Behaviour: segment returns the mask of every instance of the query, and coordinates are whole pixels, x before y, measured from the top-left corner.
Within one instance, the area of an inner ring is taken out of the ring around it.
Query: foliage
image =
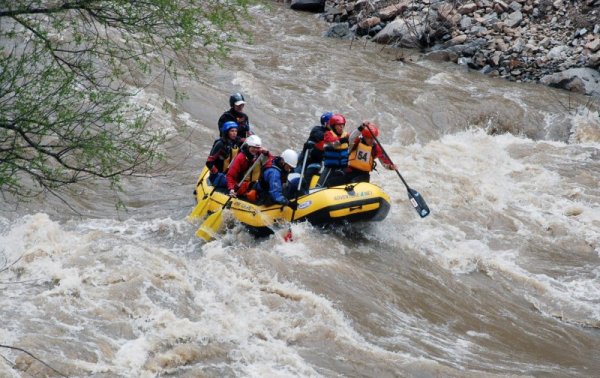
[[[157,78],[177,80],[178,69],[197,74],[197,58],[213,59],[227,55],[227,44],[246,34],[239,26],[252,0],[14,0],[0,2],[0,193],[21,200],[45,190],[58,195],[57,190],[67,185],[94,177],[107,179],[115,189],[123,175],[136,175],[146,172],[162,157],[160,147],[166,136],[159,130],[152,130],[148,123],[149,111],[136,104],[132,99],[136,92]]]

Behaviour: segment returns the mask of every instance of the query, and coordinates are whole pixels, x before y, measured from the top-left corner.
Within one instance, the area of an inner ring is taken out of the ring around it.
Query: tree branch
[[[65,374],[57,370],[51,366],[28,351],[24,349],[17,347],[6,345],[4,345],[0,344],[0,348],[3,348],[15,350],[22,352],[28,355],[34,359],[50,369],[59,375],[63,377],[68,378]]]

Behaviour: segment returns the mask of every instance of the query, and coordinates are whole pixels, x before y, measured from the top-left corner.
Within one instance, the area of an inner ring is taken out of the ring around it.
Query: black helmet
[[[229,101],[231,107],[234,107],[234,105],[238,105],[245,104],[245,100],[243,95],[242,94],[238,92],[239,93],[235,93],[230,96]]]

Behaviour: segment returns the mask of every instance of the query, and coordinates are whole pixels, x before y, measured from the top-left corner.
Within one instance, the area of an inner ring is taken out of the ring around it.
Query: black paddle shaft
[[[429,215],[430,211],[425,201],[419,192],[409,187],[409,186],[396,167],[395,171],[402,182],[405,186],[408,192],[409,198],[412,204],[415,209],[419,214],[422,219],[428,215]],[[377,138],[373,133],[368,125],[362,127],[366,127],[372,137],[379,146],[384,154],[390,162],[394,165],[389,155],[385,150]]]
[[[298,200],[301,188],[305,170],[308,155],[312,152],[312,148],[308,149],[304,149],[304,156],[302,164],[300,176],[299,181],[296,192],[295,199],[295,206],[292,211],[292,214],[289,227],[289,232],[291,232],[291,224],[294,220],[297,207],[298,203]]]

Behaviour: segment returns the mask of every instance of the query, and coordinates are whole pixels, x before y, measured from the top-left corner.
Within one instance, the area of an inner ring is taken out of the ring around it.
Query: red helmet
[[[346,124],[346,120],[344,116],[340,114],[334,114],[329,120],[329,124],[330,126],[334,126],[340,124],[344,125]]]
[[[379,133],[378,129],[375,124],[371,123],[370,123],[362,125],[364,126],[364,127],[361,132],[363,137],[368,138],[378,137]]]

